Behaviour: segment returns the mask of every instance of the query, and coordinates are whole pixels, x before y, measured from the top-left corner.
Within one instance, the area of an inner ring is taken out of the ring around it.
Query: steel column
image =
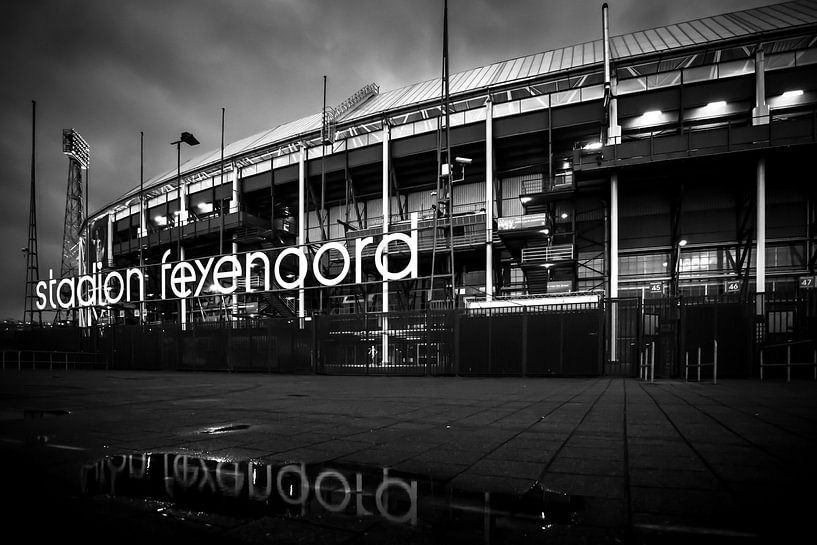
[[[382,199],[383,221],[382,232],[384,237],[389,232],[390,214],[390,195],[389,191],[390,153],[389,145],[390,135],[390,129],[388,123],[384,120],[383,133],[382,158]],[[381,348],[382,352],[382,361],[383,365],[388,364],[388,349],[389,345],[388,326],[388,318],[386,314],[389,309],[389,282],[384,279],[382,283],[382,344]],[[388,271],[388,249],[383,254],[383,266]]]
[[[486,143],[485,208],[486,249],[485,262],[485,293],[486,301],[492,301],[494,288],[493,281],[493,212],[494,204],[493,187],[494,183],[493,156],[493,105],[490,94],[485,104],[486,110],[485,139]]]

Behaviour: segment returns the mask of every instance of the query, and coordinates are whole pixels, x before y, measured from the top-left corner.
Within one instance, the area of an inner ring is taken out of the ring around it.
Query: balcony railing
[[[522,186],[520,195],[530,195],[573,189],[573,171],[564,171],[555,174],[552,178],[546,178],[527,180],[522,180]]]
[[[537,248],[526,248],[522,249],[522,264],[539,264],[560,262],[574,260],[574,250],[573,245],[568,244],[558,245]]]
[[[591,149],[574,149],[573,167],[577,171],[587,171],[625,165],[709,155],[817,142],[817,109],[798,115],[772,115],[766,124],[752,125],[747,121],[724,121],[710,128],[699,128],[669,135],[656,135],[651,132],[649,137]]]

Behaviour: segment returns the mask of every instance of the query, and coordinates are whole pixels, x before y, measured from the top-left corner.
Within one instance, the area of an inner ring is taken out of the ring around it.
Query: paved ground
[[[0,459],[5,470],[6,521],[38,537],[77,535],[87,540],[134,541],[156,538],[186,541],[390,543],[449,541],[477,542],[536,541],[664,543],[775,541],[809,528],[815,509],[817,445],[817,383],[729,381],[716,385],[673,382],[646,384],[619,378],[575,379],[384,378],[129,372],[91,372],[7,371],[0,374]],[[152,452],[156,473],[160,453],[187,455],[164,464],[211,464],[255,460],[256,466],[234,464],[233,485],[240,468],[268,468],[304,462],[308,480],[329,471],[323,482],[351,483],[332,499],[291,509],[295,502],[264,503],[266,511],[190,506],[150,496],[147,500],[116,491],[117,497],[80,493],[80,469],[107,456]],[[385,478],[382,468],[417,485],[415,520],[395,520],[412,506],[393,511],[391,516],[378,516],[379,492],[347,502],[343,494],[355,495],[355,479]],[[530,505],[530,486],[537,481],[543,519],[519,524],[520,505]],[[509,505],[509,498],[528,498]]]

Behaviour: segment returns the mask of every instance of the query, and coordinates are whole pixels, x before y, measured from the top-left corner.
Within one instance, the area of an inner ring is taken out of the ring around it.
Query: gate
[[[696,353],[699,346],[703,350],[705,359],[712,358],[711,349],[714,340],[718,340],[718,377],[751,377],[754,357],[755,323],[755,301],[741,301],[724,297],[719,299],[685,300],[682,309],[682,319],[685,335],[682,344],[685,352]]]

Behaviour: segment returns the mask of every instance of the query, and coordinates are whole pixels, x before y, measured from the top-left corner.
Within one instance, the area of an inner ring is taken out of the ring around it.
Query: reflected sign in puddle
[[[179,508],[245,517],[280,516],[308,521],[344,518],[360,523],[395,525],[413,532],[436,535],[451,534],[461,538],[492,535],[498,539],[511,536],[539,539],[551,535],[554,529],[581,524],[584,503],[581,498],[543,489],[538,483],[521,495],[457,489],[434,480],[385,468],[375,468],[351,464],[269,464],[255,461],[239,462],[168,453],[149,453],[108,457],[82,467],[81,475],[82,492],[87,495],[104,495],[167,501]]]

